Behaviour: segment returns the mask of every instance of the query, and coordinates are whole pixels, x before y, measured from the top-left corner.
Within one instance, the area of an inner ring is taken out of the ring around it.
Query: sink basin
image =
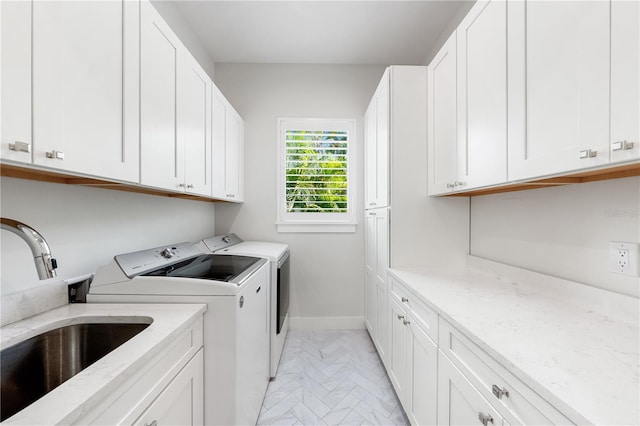
[[[144,323],[103,322],[74,324],[47,331],[0,351],[1,386],[0,393],[1,421],[5,420],[37,400],[138,334],[150,325],[152,318],[141,317]]]

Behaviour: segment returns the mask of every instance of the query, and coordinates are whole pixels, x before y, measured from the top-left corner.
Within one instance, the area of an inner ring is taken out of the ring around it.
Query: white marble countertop
[[[145,322],[139,317],[151,317],[153,321],[150,326],[43,397],[2,423],[5,424],[28,424],[32,425],[59,424],[71,424],[98,404],[111,392],[135,373],[150,359],[159,353],[168,342],[185,330],[190,323],[206,311],[206,305],[202,304],[69,304],[8,325],[1,328],[1,347],[4,348],[45,331],[74,323],[101,322]]]
[[[457,269],[436,269],[414,268],[391,269],[390,273],[413,289],[416,294],[448,321],[535,391],[577,424],[616,425],[640,424],[639,364],[640,356],[639,300],[633,298],[532,272],[509,267],[475,258],[471,267]]]

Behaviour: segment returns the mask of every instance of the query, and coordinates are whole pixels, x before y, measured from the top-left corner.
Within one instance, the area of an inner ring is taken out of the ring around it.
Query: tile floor
[[[407,419],[366,330],[324,330],[320,331],[289,331],[276,378],[269,384],[257,425],[409,425]]]

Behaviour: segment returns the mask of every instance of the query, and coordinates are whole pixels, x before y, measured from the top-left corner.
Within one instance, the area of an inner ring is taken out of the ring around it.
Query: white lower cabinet
[[[72,423],[80,425],[155,425],[195,426],[204,424],[204,396],[203,317],[199,316],[183,332],[166,342],[162,350],[154,356],[150,357],[131,377],[114,389],[92,410],[87,412]]]
[[[569,425],[573,423],[557,409],[531,389],[507,369],[450,324],[408,285],[390,274],[388,278],[387,314],[388,340],[385,365],[388,376],[411,424],[416,425],[551,425]],[[380,302],[374,299],[370,302],[367,298],[367,304]],[[375,290],[375,284],[368,285]],[[367,324],[372,320],[367,317]]]
[[[203,383],[203,349],[200,349],[194,357],[169,384],[140,417],[136,420],[135,425],[152,425],[156,426],[169,425],[200,425],[204,424],[203,415],[204,410]]]
[[[438,379],[438,425],[474,425],[481,424],[485,426],[490,425],[503,425],[503,419],[498,413],[482,396],[462,373],[440,352],[439,356]]]

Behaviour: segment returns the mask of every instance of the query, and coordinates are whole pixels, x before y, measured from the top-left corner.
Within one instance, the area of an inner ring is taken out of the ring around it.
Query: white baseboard
[[[317,330],[340,329],[365,329],[364,317],[293,317],[289,316],[289,328],[292,330]]]

